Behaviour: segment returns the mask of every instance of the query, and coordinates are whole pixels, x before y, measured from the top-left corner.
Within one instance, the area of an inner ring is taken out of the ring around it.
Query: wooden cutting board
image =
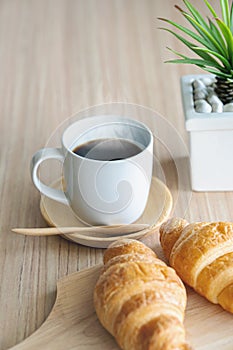
[[[99,323],[95,314],[92,299],[94,285],[98,277],[101,266],[100,265],[68,276],[58,281],[57,288],[57,296],[55,304],[48,318],[42,326],[32,335],[20,344],[13,347],[12,350],[88,350],[92,349],[97,350],[120,350],[114,340],[102,327]],[[210,303],[190,289],[188,289],[188,303],[185,322],[187,333],[187,338],[196,350],[233,350],[233,315],[226,312],[218,306]]]

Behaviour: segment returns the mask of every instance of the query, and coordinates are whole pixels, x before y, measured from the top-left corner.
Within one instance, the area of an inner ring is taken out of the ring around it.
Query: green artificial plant
[[[158,18],[178,29],[178,33],[168,28],[160,28],[172,34],[199,57],[189,57],[169,48],[168,49],[180,57],[177,59],[166,61],[169,63],[174,63],[193,64],[210,73],[214,74],[216,77],[216,86],[215,91],[224,104],[233,100],[233,3],[229,4],[228,0],[219,0],[221,7],[221,17],[216,13],[209,1],[203,0],[207,6],[210,16],[205,19],[196,8],[187,0],[183,0],[186,7],[186,10],[181,9],[177,4],[175,7],[185,18],[190,23],[193,28],[191,29],[188,28],[168,19]]]

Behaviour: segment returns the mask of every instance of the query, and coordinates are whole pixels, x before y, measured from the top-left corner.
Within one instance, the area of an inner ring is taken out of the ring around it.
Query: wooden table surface
[[[172,36],[157,29],[161,25],[156,18],[165,16],[174,19],[180,17],[173,5],[182,1],[173,0],[1,0],[0,5],[0,114],[1,119],[0,156],[0,198],[1,202],[0,223],[0,349],[5,350],[20,342],[34,332],[48,316],[56,297],[56,282],[61,277],[101,262],[103,250],[88,248],[68,241],[60,237],[37,238],[20,236],[11,232],[12,227],[39,227],[47,226],[39,211],[40,195],[31,182],[29,170],[30,159],[35,151],[45,146],[53,131],[68,118],[89,107],[114,102],[127,103],[144,106],[158,112],[175,127],[180,136],[187,145],[187,136],[185,132],[179,87],[179,77],[184,74],[199,73],[199,69],[189,66],[164,65],[164,60],[173,56],[166,50],[166,46],[187,51]],[[233,220],[233,193],[191,193],[188,180],[181,195],[175,203],[175,213],[183,213],[189,220]],[[172,187],[176,177],[169,171],[167,184]],[[196,0],[192,2],[200,8],[200,1]],[[148,241],[153,247],[153,237]]]

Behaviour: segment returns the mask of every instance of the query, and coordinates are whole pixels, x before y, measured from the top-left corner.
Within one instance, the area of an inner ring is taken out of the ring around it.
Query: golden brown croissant
[[[94,294],[94,303],[97,315],[102,324],[115,338],[121,348],[125,350],[186,350],[191,349],[185,342],[185,331],[183,325],[183,320],[186,303],[186,292],[183,284],[173,269],[157,258],[154,252],[143,244],[135,240],[124,239],[113,243],[106,251],[104,255],[104,267],[95,287]]]
[[[227,222],[204,223],[206,222],[190,224],[185,220],[177,218],[173,218],[164,223],[160,229],[160,239],[163,250],[171,265],[176,271],[183,281],[190,285],[200,294],[204,296],[213,303],[219,304],[228,311],[233,313],[233,223]]]

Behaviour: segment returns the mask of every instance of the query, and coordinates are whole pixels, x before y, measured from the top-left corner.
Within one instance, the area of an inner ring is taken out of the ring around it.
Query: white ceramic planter
[[[207,75],[189,75],[181,77],[181,88],[184,112],[186,123],[186,129],[189,133],[190,145],[191,177],[192,189],[196,191],[233,191],[233,113],[229,112],[221,113],[197,113],[194,108],[192,82],[196,79],[206,76]]]

